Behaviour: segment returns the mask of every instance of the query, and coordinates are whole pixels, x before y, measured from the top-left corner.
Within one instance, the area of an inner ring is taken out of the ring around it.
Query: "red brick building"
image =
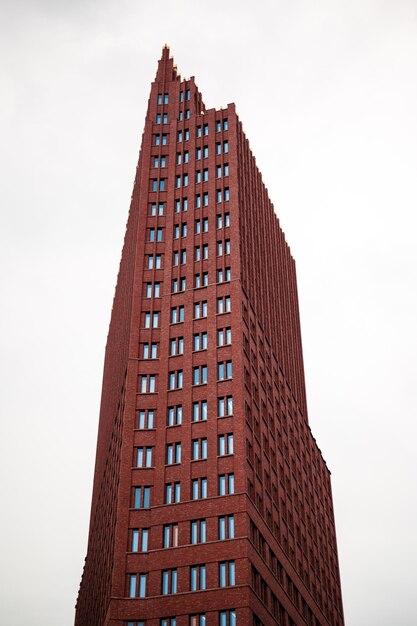
[[[233,105],[221,110],[206,109],[193,77],[182,81],[165,47],[150,95],[114,301],[106,350],[88,549],[76,610],[75,626],[323,626],[344,624],[329,470],[310,431],[307,415],[295,265]]]

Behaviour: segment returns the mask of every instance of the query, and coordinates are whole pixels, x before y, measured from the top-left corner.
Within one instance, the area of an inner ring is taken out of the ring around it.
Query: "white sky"
[[[417,3],[413,0],[289,0],[211,3],[195,1],[3,0],[0,4],[0,215],[2,302],[0,317],[1,393],[0,469],[2,502],[0,545],[0,623],[6,626],[70,626],[85,554],[105,342],[148,95],[163,43],[168,42],[182,76],[195,75],[207,107],[218,107],[234,101],[297,262],[310,424],[332,472],[346,626],[416,626],[415,591],[417,561],[416,396],[417,298],[416,294],[417,50]]]

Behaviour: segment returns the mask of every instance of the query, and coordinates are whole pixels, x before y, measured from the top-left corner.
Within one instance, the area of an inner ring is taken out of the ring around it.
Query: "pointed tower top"
[[[158,62],[158,68],[155,81],[160,82],[168,82],[181,79],[177,73],[176,66],[174,66],[173,58],[169,54],[170,50],[167,44],[165,44],[162,50],[162,54],[161,58]]]

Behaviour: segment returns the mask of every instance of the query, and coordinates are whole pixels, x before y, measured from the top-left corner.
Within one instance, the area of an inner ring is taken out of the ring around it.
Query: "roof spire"
[[[173,58],[169,55],[170,51],[167,44],[165,44],[162,50],[162,54],[161,58],[158,62],[158,68],[155,81],[160,82],[169,82],[178,79],[177,75],[176,66],[174,66]]]

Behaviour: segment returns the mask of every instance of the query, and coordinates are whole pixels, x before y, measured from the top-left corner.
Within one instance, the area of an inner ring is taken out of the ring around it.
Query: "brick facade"
[[[308,426],[295,265],[232,103],[222,110],[206,109],[193,78],[182,81],[165,47],[151,91],[107,340],[88,549],[76,609],[75,626],[274,626],[340,626],[344,623],[329,472]]]

